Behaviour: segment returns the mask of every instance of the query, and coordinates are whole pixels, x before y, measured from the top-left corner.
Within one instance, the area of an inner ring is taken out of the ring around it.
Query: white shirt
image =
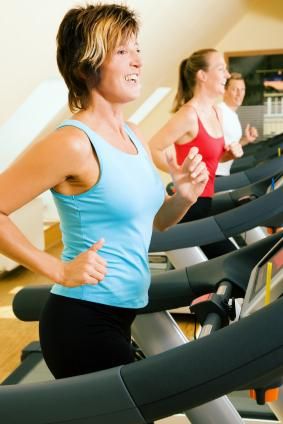
[[[242,129],[237,113],[227,106],[225,102],[218,103],[218,105],[222,112],[223,120],[223,130],[225,142],[225,146],[235,142],[239,142],[242,137]],[[234,160],[230,160],[228,161],[219,163],[216,171],[216,175],[223,175],[225,176],[230,175],[230,169]]]

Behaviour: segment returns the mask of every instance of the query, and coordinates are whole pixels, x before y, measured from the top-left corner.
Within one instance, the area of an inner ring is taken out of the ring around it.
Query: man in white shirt
[[[246,126],[243,136],[242,128],[236,111],[242,104],[245,94],[245,83],[241,73],[231,73],[230,78],[226,81],[225,90],[222,102],[218,105],[222,111],[223,119],[223,129],[226,146],[235,142],[239,142],[244,145],[254,141],[258,135],[256,128],[249,125]],[[230,175],[230,169],[234,160],[219,163],[216,173],[216,175],[221,176]]]

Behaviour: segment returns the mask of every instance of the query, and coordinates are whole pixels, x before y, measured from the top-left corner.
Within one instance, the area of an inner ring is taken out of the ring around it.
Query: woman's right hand
[[[74,287],[86,284],[91,284],[96,285],[105,278],[106,272],[106,261],[97,253],[99,249],[103,246],[105,240],[101,239],[90,247],[89,249],[81,253],[72,260],[68,262],[63,262],[62,265],[63,265],[62,280],[57,282],[67,287]]]

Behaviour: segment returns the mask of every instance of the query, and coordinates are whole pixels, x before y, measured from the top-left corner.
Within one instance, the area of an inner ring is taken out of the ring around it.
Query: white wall
[[[14,111],[29,95],[40,83],[46,79],[58,76],[55,54],[55,39],[58,26],[62,16],[65,11],[67,3],[72,4],[75,2],[68,0],[61,1],[51,0],[48,2],[29,0],[9,0],[1,7],[0,20],[1,58],[1,69],[0,90],[1,94],[0,125],[10,118]]]
[[[247,0],[229,0],[229,8],[226,0],[125,0],[124,3],[128,4],[139,13],[142,24],[140,38],[145,64],[144,68],[143,91],[140,101],[147,97],[151,91],[159,85],[170,82],[175,76],[175,68],[183,56],[193,49],[198,48],[205,43],[214,44],[220,40],[224,33],[242,17],[247,8]],[[58,27],[66,11],[77,4],[85,4],[86,0],[10,0],[2,3],[0,18],[1,66],[0,90],[1,94],[0,125],[6,121],[30,93],[36,87],[45,79],[58,76],[56,61],[56,45],[55,40]],[[129,106],[129,114],[137,107],[139,101]]]
[[[214,47],[223,52],[269,49],[283,49],[283,0],[252,0],[246,2],[247,6],[246,13],[230,27],[216,43],[209,43],[209,39],[199,47]],[[172,102],[176,89],[178,76],[176,65],[175,74],[171,84],[174,88],[173,92],[168,96],[160,104],[140,125],[148,139],[156,130],[162,126],[169,116],[169,112],[172,106]],[[189,55],[192,51],[188,51]]]
[[[235,51],[258,50],[279,49],[283,49],[283,4],[282,0],[255,0],[250,2],[248,11],[227,33],[216,46],[221,51]]]

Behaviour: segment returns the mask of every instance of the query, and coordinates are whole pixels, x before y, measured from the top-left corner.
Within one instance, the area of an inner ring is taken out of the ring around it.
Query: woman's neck
[[[214,93],[213,95],[202,89],[196,87],[195,92],[194,90],[194,95],[190,101],[193,106],[197,109],[201,111],[206,114],[209,114],[213,112],[214,107],[217,102],[218,98],[216,97]]]
[[[80,111],[74,115],[74,118],[84,121],[87,125],[96,130],[107,127],[115,132],[123,133],[124,121],[122,109],[122,105],[118,104],[113,104],[108,102],[103,98],[98,96],[91,101],[87,109]]]
[[[215,111],[214,107],[216,102],[211,102],[205,101],[207,102],[200,101],[200,99],[193,98],[190,102],[193,107],[199,112],[204,115],[209,116],[213,113],[214,115]]]

